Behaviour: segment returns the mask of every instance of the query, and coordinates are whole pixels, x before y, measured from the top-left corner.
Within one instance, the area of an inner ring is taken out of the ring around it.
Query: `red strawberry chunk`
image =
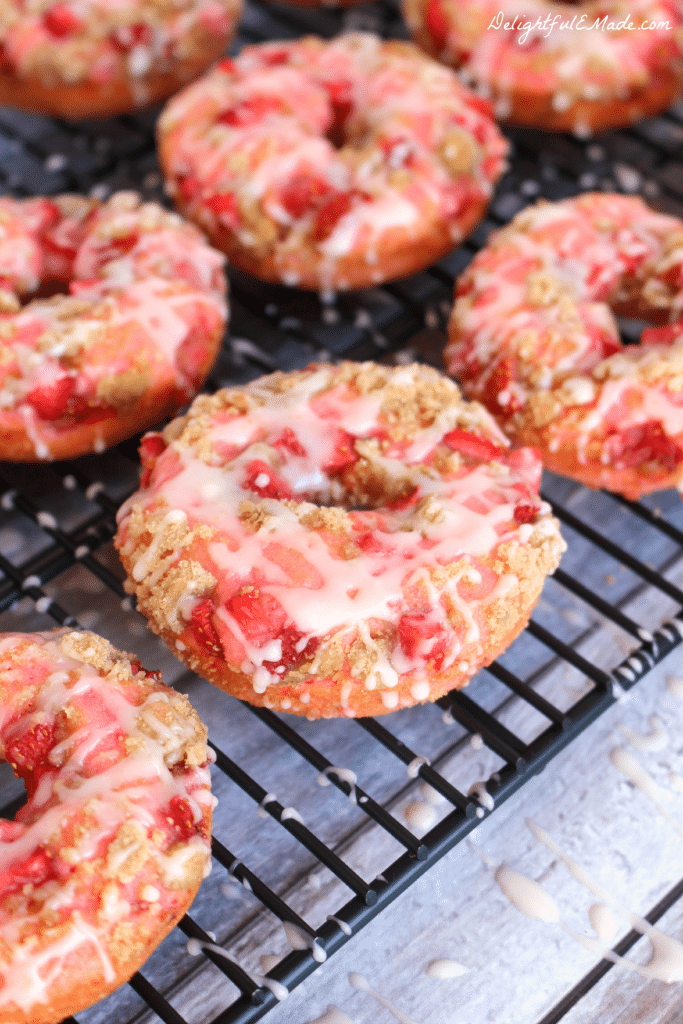
[[[446,45],[448,37],[448,22],[446,17],[442,0],[429,0],[425,13],[425,22],[428,30],[436,47],[440,50],[444,49]]]
[[[399,622],[399,639],[401,647],[407,657],[424,661],[433,660],[438,669],[442,663],[445,652],[446,640],[443,626],[439,623],[421,613],[409,613],[402,616]]]
[[[244,100],[221,114],[218,119],[219,122],[233,127],[249,127],[264,119],[270,113],[282,113],[284,109],[284,102],[282,98],[271,96],[258,95]]]
[[[618,467],[631,468],[647,462],[656,462],[667,471],[673,471],[683,459],[683,450],[677,442],[664,433],[660,421],[649,421],[643,424],[631,427],[609,438],[606,443],[606,447]]]
[[[28,884],[38,887],[45,882],[58,878],[59,874],[49,853],[44,849],[39,848],[24,860],[11,866],[8,870],[0,874],[0,897],[19,890]]]
[[[137,45],[150,45],[153,40],[153,34],[150,26],[143,23],[138,23],[134,25],[124,26],[115,30],[112,36],[112,41],[117,48],[125,52]]]
[[[180,841],[186,842],[197,834],[198,829],[189,803],[185,800],[178,796],[174,796],[170,801],[165,813],[165,817],[172,820],[167,824],[172,824],[178,832]]]
[[[281,642],[281,655],[279,661],[265,661],[263,666],[272,673],[283,667],[287,669],[313,656],[320,642],[319,638],[311,638],[302,649],[297,650],[297,646],[305,635],[293,627],[288,627],[283,630],[279,638]]]
[[[190,629],[197,645],[210,655],[217,657],[223,657],[223,649],[217,632],[213,622],[213,614],[216,606],[211,599],[207,598],[193,608],[192,612]]]
[[[313,233],[316,241],[322,241],[331,234],[339,220],[351,210],[357,199],[364,199],[363,194],[356,190],[335,194],[324,204],[316,216]]]
[[[284,630],[287,616],[279,602],[272,595],[259,591],[251,590],[236,594],[227,603],[227,609],[239,625],[242,632],[247,640],[256,647],[261,647],[272,640],[277,639]]]
[[[328,181],[321,177],[313,174],[300,173],[293,176],[281,189],[279,195],[279,200],[281,204],[294,219],[298,219],[311,210],[316,208],[336,194],[334,186]]]
[[[214,213],[219,221],[229,227],[234,229],[238,227],[240,222],[240,210],[234,193],[222,193],[209,197],[204,200],[205,205]]]
[[[536,519],[540,509],[538,505],[528,501],[522,501],[517,504],[514,511],[514,519],[519,524],[529,523]]]
[[[140,445],[139,452],[143,469],[140,486],[144,489],[149,485],[150,479],[158,458],[166,450],[166,445],[161,435],[150,433],[143,437]]]
[[[509,386],[515,381],[515,365],[513,357],[506,357],[500,360],[488,377],[482,395],[482,399],[485,405],[494,412],[502,412],[509,414],[520,410],[522,403]]]
[[[81,27],[82,22],[67,3],[56,3],[46,13],[43,20],[46,28],[53,35],[59,37],[63,37],[76,31]]]
[[[286,427],[282,433],[277,439],[273,441],[273,446],[277,448],[288,452],[293,455],[302,457],[306,456],[306,451],[290,427]]]
[[[683,321],[679,321],[675,323],[661,327],[653,327],[647,328],[641,333],[640,344],[645,346],[656,345],[672,344],[683,336]]]
[[[449,446],[466,457],[484,462],[488,462],[505,456],[505,451],[486,438],[462,430],[456,429],[445,435],[444,439]]]
[[[289,499],[293,498],[293,492],[287,483],[279,477],[277,473],[265,461],[256,459],[250,462],[246,468],[247,472],[242,486],[246,489],[253,491],[261,497],[266,497],[280,499]]]
[[[339,430],[336,437],[332,454],[328,460],[323,464],[323,471],[329,474],[338,473],[356,463],[358,459],[358,455],[355,449],[355,445],[356,437],[343,430]]]
[[[36,386],[26,395],[26,400],[34,409],[36,413],[41,419],[51,421],[60,419],[66,412],[74,387],[74,378],[63,374]]]
[[[14,769],[20,772],[32,771],[38,767],[44,767],[46,754],[51,748],[54,742],[55,728],[54,724],[39,723],[8,743],[5,754],[6,759]]]

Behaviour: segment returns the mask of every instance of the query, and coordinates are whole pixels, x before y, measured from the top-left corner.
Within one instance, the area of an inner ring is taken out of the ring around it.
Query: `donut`
[[[665,109],[683,89],[683,9],[677,0],[635,0],[626,7],[621,0],[581,0],[570,5],[545,0],[404,0],[406,18],[416,42],[427,52],[460,70],[461,79],[492,100],[498,119],[511,124],[573,132],[583,138],[600,131],[621,127]]]
[[[186,911],[210,865],[210,828],[214,799],[210,792],[206,730],[186,698],[163,685],[156,673],[147,673],[133,656],[122,653],[96,634],[60,629],[45,633],[0,634],[0,678],[3,692],[0,713],[0,754],[26,784],[29,799],[13,821],[0,819],[0,1020],[5,1024],[51,1024],[92,1004],[129,979]]]
[[[220,58],[232,38],[242,8],[240,0],[82,0],[4,0],[0,6],[0,104],[70,119],[113,115],[164,100]]]
[[[491,119],[489,107],[461,86],[449,69],[441,68],[409,43],[384,41],[369,33],[351,33],[327,42],[311,36],[294,42],[268,43],[246,48],[235,61],[224,61],[168,103],[159,121],[159,155],[169,191],[179,209],[196,221],[236,267],[267,281],[325,291],[358,288],[417,272],[449,252],[481,217],[503,167],[507,145]]]
[[[651,210],[637,197],[599,193],[528,208],[490,239],[458,281],[445,358],[448,369],[460,382],[465,394],[484,403],[514,443],[540,449],[545,467],[595,488],[606,488],[633,500],[652,491],[679,485],[683,476],[683,221]],[[644,330],[639,345],[622,346],[614,313],[663,324]]]
[[[219,687],[249,703],[314,718],[376,715],[436,698],[466,683],[479,668],[491,662],[525,626],[547,574],[555,569],[564,546],[549,507],[537,498],[541,463],[531,450],[509,453],[506,440],[482,405],[463,401],[455,384],[434,369],[418,365],[397,368],[350,362],[270,375],[249,385],[197,398],[186,415],[142,440],[142,488],[121,507],[116,544],[128,577],[126,585],[153,628],[186,664]]]
[[[222,255],[210,248],[194,227],[153,203],[142,203],[136,193],[118,192],[105,203],[70,195],[30,200],[0,199],[0,459],[35,462],[100,451],[175,414],[202,386],[220,346],[227,315]],[[19,299],[54,291],[68,283],[69,293],[31,299],[22,307]]]

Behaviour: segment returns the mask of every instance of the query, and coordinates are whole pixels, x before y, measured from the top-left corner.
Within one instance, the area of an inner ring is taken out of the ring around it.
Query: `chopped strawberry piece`
[[[322,241],[331,234],[339,220],[347,214],[352,208],[356,199],[362,199],[364,195],[356,190],[336,194],[324,204],[317,214],[314,225],[314,238],[318,241]]]
[[[494,115],[493,106],[491,102],[482,97],[477,96],[469,90],[463,90],[464,98],[469,106],[477,111],[487,119],[494,120]]]
[[[519,524],[529,523],[537,518],[539,511],[539,506],[529,501],[522,501],[517,504],[514,511],[514,519]]]
[[[273,446],[277,448],[288,452],[293,455],[302,457],[306,456],[306,451],[291,428],[286,427],[282,433],[277,439],[273,441]]]
[[[7,760],[16,771],[21,772],[33,771],[35,768],[44,766],[46,754],[51,748],[54,742],[55,726],[41,723],[36,725],[18,737],[10,741],[6,748],[5,756]]]
[[[59,37],[63,37],[76,31],[83,25],[82,20],[78,17],[67,3],[57,3],[50,8],[44,16],[44,23],[47,30],[53,35]]]
[[[332,109],[334,123],[342,128],[353,108],[353,103],[352,99],[353,91],[353,83],[347,79],[342,79],[326,83],[326,87],[329,93]]]
[[[234,74],[236,69],[235,61],[229,58],[225,58],[220,60],[216,66],[227,74]]]
[[[489,375],[482,394],[482,400],[490,410],[494,412],[510,414],[519,410],[522,404],[510,386],[515,381],[515,362],[513,357],[509,356],[500,360]]]
[[[470,562],[473,571],[473,575],[468,574],[460,579],[457,584],[458,595],[467,602],[479,601],[489,596],[498,582],[499,576],[492,568],[483,561],[472,556]]]
[[[443,4],[443,0],[428,0],[427,6],[425,12],[425,23],[435,45],[439,51],[444,49],[448,40],[449,28]]]
[[[149,46],[153,40],[152,28],[148,25],[143,23],[138,23],[134,25],[124,26],[115,30],[111,37],[114,44],[117,48],[125,52],[138,45]]]
[[[442,625],[422,614],[416,613],[402,615],[399,624],[399,639],[401,647],[407,657],[424,661],[433,660],[437,669],[442,665],[446,644],[445,632]]]
[[[329,474],[338,473],[356,463],[359,457],[355,449],[355,445],[356,437],[343,430],[339,430],[335,442],[332,454],[329,458],[323,465],[323,471]]]
[[[683,338],[683,320],[676,323],[660,327],[653,327],[647,328],[641,333],[640,344],[645,346],[654,345],[661,345],[672,344]]]
[[[227,609],[239,625],[246,639],[256,647],[261,647],[272,640],[277,639],[284,629],[287,617],[285,611],[277,600],[270,595],[261,591],[250,590],[237,594],[227,602]]]
[[[210,196],[204,200],[204,204],[214,213],[219,221],[229,227],[234,229],[238,227],[240,222],[240,210],[234,193],[223,193]]]
[[[0,874],[0,897],[18,891],[28,884],[37,887],[46,882],[58,878],[59,874],[49,853],[44,849],[39,848],[24,860],[11,866],[8,870]]]
[[[295,219],[302,217],[308,211],[318,207],[326,200],[335,195],[336,190],[332,184],[321,177],[313,174],[297,173],[280,189],[279,200],[284,209]]]
[[[281,65],[288,62],[291,52],[289,46],[278,46],[275,44],[264,49],[260,54],[260,58],[265,66],[270,67]]]
[[[139,452],[143,470],[141,478],[140,487],[143,489],[149,485],[150,479],[158,458],[166,449],[166,444],[160,434],[151,433],[143,436],[140,446]]]
[[[179,177],[179,187],[182,198],[187,202],[191,202],[200,193],[201,189],[200,180],[195,176],[190,174]]]
[[[490,440],[462,430],[456,429],[445,435],[444,439],[449,446],[468,458],[486,462],[496,459],[500,459],[505,456],[505,451],[497,446]]]
[[[207,598],[193,608],[190,628],[195,641],[199,647],[211,656],[223,657],[223,649],[217,632],[213,622],[213,614],[216,606],[211,599]]]
[[[297,646],[303,638],[304,634],[292,627],[288,627],[283,630],[279,638],[281,642],[281,655],[279,661],[266,661],[262,664],[271,672],[275,672],[280,667],[287,669],[313,656],[320,642],[319,638],[311,638],[302,649],[297,650]]]
[[[631,468],[649,462],[655,462],[668,471],[673,471],[683,460],[683,448],[665,433],[659,421],[649,421],[643,424],[631,427],[609,438],[605,446],[618,467]]]
[[[277,473],[265,461],[256,459],[250,462],[246,468],[247,472],[242,487],[250,490],[262,497],[281,499],[289,499],[293,498],[293,492],[287,483],[279,477]]]
[[[388,503],[387,502],[386,508],[392,511],[399,511],[410,507],[418,502],[419,496],[419,488],[415,486],[403,496],[399,497]]]
[[[233,127],[249,127],[265,119],[268,114],[275,113],[282,113],[284,109],[284,99],[279,97],[258,95],[246,99],[219,115],[218,122]]]
[[[389,556],[394,554],[396,549],[381,538],[375,533],[371,531],[367,531],[354,538],[357,545],[362,551],[372,554],[379,554]]]
[[[190,805],[187,801],[178,796],[174,796],[170,801],[165,813],[165,817],[173,820],[171,822],[179,834],[179,841],[186,842],[192,838],[198,831]]]
[[[69,401],[72,396],[74,385],[74,378],[63,374],[36,386],[26,395],[26,400],[34,409],[37,415],[42,419],[48,421],[58,420],[66,413]]]

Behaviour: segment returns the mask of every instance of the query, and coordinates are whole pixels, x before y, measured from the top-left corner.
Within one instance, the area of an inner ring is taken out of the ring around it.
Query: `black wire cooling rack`
[[[229,926],[208,879],[193,910],[124,990],[79,1017],[80,1022],[133,1021],[153,1011],[167,1024],[197,1019],[180,994],[204,983],[206,965],[188,959],[187,938],[222,944],[203,952],[222,974],[220,996],[212,996],[212,1024],[249,1024],[276,1005],[273,981],[292,989],[338,949],[533,775],[682,641],[683,628],[683,501],[670,491],[635,505],[549,476],[544,483],[570,548],[526,630],[505,654],[466,689],[429,706],[374,719],[311,724],[261,709],[244,708],[191,678],[147,631],[126,597],[111,544],[116,509],[138,483],[135,441],[99,456],[39,468],[0,464],[0,629],[42,629],[56,624],[92,626],[121,646],[135,649],[152,668],[161,662],[166,679],[190,690],[208,722],[216,756],[214,786],[221,799],[216,815],[213,848],[215,885],[243,893]],[[510,168],[496,191],[488,216],[463,246],[421,275],[365,292],[322,298],[232,275],[232,325],[208,388],[243,382],[271,369],[298,369],[314,359],[379,359],[402,363],[415,358],[439,365],[455,278],[494,229],[536,197],[560,199],[591,188],[639,193],[664,211],[683,216],[683,104],[624,131],[585,141],[528,130],[508,132],[513,147]],[[0,108],[0,190],[22,196],[70,190],[105,196],[117,188],[136,188],[147,198],[164,200],[153,135],[156,112],[73,125]],[[362,5],[343,12],[261,4],[248,6],[238,44],[315,32],[328,36],[343,28],[375,30],[392,37],[406,35],[398,11],[388,4]],[[251,927],[264,918],[296,925],[301,942],[263,976],[239,959]],[[398,806],[418,778],[446,799],[437,824],[419,837],[399,818]],[[484,750],[491,768],[483,790],[463,785],[462,751],[471,746]],[[317,923],[306,920],[297,891],[329,884],[331,901]],[[283,762],[301,800],[315,790],[304,818],[269,790],[283,784]],[[556,1022],[596,979],[596,974],[563,999],[543,1023]],[[14,780],[6,778],[4,816],[12,816],[23,799]],[[317,774],[345,797],[331,805],[329,793],[314,785]],[[682,894],[680,885],[653,912],[656,918]],[[636,339],[640,324],[625,322],[626,339]],[[259,735],[256,757],[245,736]],[[353,761],[359,780],[342,767]],[[348,854],[356,843],[364,856]]]

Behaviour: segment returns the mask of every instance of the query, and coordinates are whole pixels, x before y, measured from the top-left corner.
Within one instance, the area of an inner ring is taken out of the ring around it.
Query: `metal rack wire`
[[[570,549],[523,636],[467,689],[413,712],[314,728],[264,709],[243,709],[243,721],[271,734],[297,773],[309,780],[319,773],[347,799],[324,825],[308,826],[268,790],[266,768],[254,768],[223,720],[208,718],[216,754],[215,779],[226,806],[258,807],[267,841],[291,843],[287,874],[268,876],[253,840],[233,851],[229,830],[218,814],[212,852],[220,876],[240,883],[274,919],[295,924],[309,947],[292,951],[267,973],[267,982],[212,944],[210,909],[201,900],[179,926],[163,971],[154,959],[129,983],[134,996],[115,1014],[118,1021],[137,1019],[150,1007],[166,1024],[184,1024],[188,1018],[175,1006],[180,990],[197,982],[184,946],[188,937],[207,944],[203,952],[228,982],[212,1024],[251,1024],[276,1004],[273,981],[292,989],[316,969],[323,950],[328,958],[489,814],[490,802],[470,792],[458,777],[458,753],[475,737],[494,765],[484,788],[498,807],[678,644],[683,636],[683,586],[678,571],[683,551],[683,516],[677,496],[663,495],[635,505],[550,477],[545,484]],[[639,191],[665,211],[683,215],[683,104],[664,115],[590,142],[528,130],[508,132],[514,148],[510,168],[497,190],[489,214],[465,245],[431,269],[406,281],[329,301],[233,275],[232,327],[208,387],[244,381],[266,370],[302,367],[314,358],[371,358],[402,362],[416,357],[438,366],[454,279],[489,233],[538,195],[555,200],[589,188]],[[116,508],[137,483],[137,448],[133,441],[103,455],[43,468],[0,466],[0,611],[3,629],[92,624],[123,646],[157,644],[136,623],[111,546]],[[117,188],[135,187],[149,198],[164,199],[153,146],[154,112],[74,125],[0,109],[0,188],[20,195],[80,191],[103,195]],[[343,27],[370,28],[393,36],[405,34],[397,10],[387,3],[356,7],[345,13],[266,4],[248,7],[239,43],[314,31],[328,36]],[[397,817],[398,802],[416,777],[446,798],[441,820],[423,836],[417,836]],[[314,927],[289,896],[316,864],[336,881],[334,913]],[[386,859],[364,874],[346,853],[352,840],[380,830],[390,842]],[[337,768],[353,750],[364,764],[382,762],[384,777],[362,785]],[[229,952],[255,917],[252,909],[218,939]],[[511,724],[510,708],[532,711],[536,725],[522,733]],[[11,817],[22,798],[9,779],[2,814]],[[597,656],[590,640],[605,629],[612,639]],[[106,1008],[78,1016],[83,1021],[108,1020]],[[142,660],[172,659],[155,645]],[[679,885],[661,905],[668,906],[682,894]],[[626,323],[625,336],[636,338],[638,325]],[[561,1019],[561,1007],[543,1023]]]

